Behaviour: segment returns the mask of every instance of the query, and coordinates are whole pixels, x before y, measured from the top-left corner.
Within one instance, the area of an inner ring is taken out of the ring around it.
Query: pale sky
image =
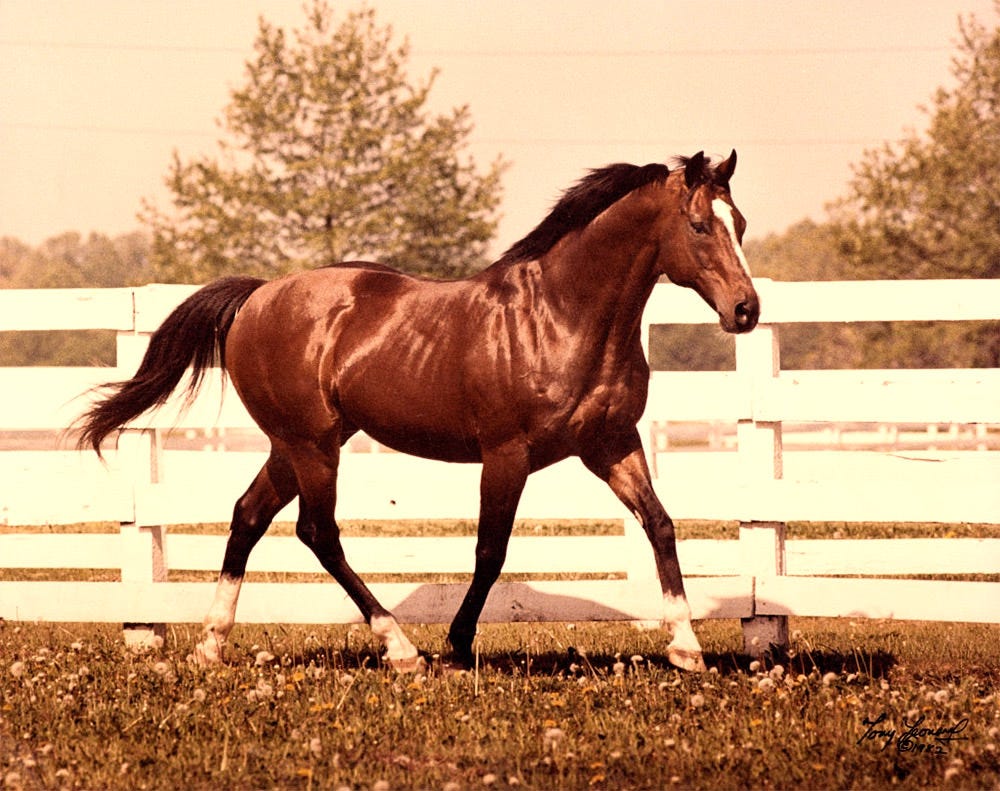
[[[588,169],[621,160],[641,164],[703,150],[720,156],[739,150],[733,196],[749,221],[750,238],[781,231],[805,217],[824,219],[824,205],[842,194],[862,151],[926,125],[919,106],[928,104],[936,87],[949,84],[959,16],[974,13],[985,23],[998,24],[991,0],[673,0],[482,0],[372,0],[380,21],[411,42],[410,76],[415,80],[441,69],[430,103],[437,110],[468,103],[476,126],[469,151],[484,168],[499,153],[509,161],[496,254],[530,231],[560,193]],[[303,23],[302,0],[0,0],[0,234],[34,244],[66,230],[120,234],[140,227],[135,216],[143,197],[168,206],[163,180],[174,149],[184,158],[214,151],[230,89],[240,85],[260,16],[290,28]]]

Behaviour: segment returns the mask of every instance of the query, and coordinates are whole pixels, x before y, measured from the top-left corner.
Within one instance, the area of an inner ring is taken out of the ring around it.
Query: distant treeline
[[[926,323],[790,324],[781,328],[782,367],[789,369],[846,368],[993,367],[1000,365],[1000,322],[938,322]],[[0,240],[0,288],[88,288],[140,285],[153,281],[149,237],[141,231],[113,238],[98,234],[65,233],[34,248],[9,238]],[[746,242],[746,253],[755,275],[781,280],[822,280],[855,279],[862,275],[845,261],[829,228],[805,220],[782,234]],[[0,333],[0,366],[54,366],[115,365],[114,333],[105,331]],[[658,370],[724,370],[734,368],[734,340],[716,327],[701,325],[655,326],[651,346],[651,366]],[[869,278],[885,276],[875,271]]]

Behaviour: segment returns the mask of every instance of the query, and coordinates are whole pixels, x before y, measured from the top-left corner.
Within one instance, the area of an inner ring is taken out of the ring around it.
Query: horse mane
[[[618,163],[592,170],[573,186],[566,190],[545,219],[525,237],[513,245],[503,254],[497,263],[513,263],[538,259],[550,250],[561,239],[572,231],[583,228],[612,205],[636,189],[655,182],[664,182],[670,171],[667,165],[657,163],[640,166],[623,163]]]

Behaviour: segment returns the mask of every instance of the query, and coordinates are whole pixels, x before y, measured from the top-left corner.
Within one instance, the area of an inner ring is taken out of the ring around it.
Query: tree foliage
[[[378,26],[372,9],[349,12],[338,26],[326,2],[314,0],[304,28],[290,34],[261,18],[252,60],[246,64],[245,83],[233,92],[223,120],[229,138],[219,144],[219,156],[182,161],[175,153],[167,180],[174,207],[169,215],[146,202],[142,217],[153,232],[153,255],[158,277],[196,283],[225,274],[249,273],[270,277],[293,270],[361,258],[377,260],[412,272],[459,277],[485,265],[486,246],[495,233],[504,162],[498,158],[484,174],[464,152],[473,125],[466,106],[433,116],[425,108],[435,75],[419,85],[409,83],[404,69],[409,47],[393,45],[391,28]]]
[[[101,234],[92,234],[86,238],[74,231],[50,238],[35,248],[11,238],[0,239],[0,288],[91,288],[139,285],[149,282],[151,274],[149,263],[149,240],[146,234],[137,232],[111,238]],[[53,332],[37,331],[0,333],[0,366],[51,365],[115,365],[115,333],[110,330]]]
[[[833,225],[842,249],[853,268],[863,276],[922,278],[957,277],[1000,277],[1000,133],[1000,26],[989,26],[972,17],[959,22],[958,53],[951,64],[955,87],[938,89],[927,112],[930,121],[925,133],[910,132],[903,140],[868,151],[855,169],[848,196],[831,207]],[[994,6],[1000,14],[1000,0]]]
[[[910,132],[903,140],[868,151],[855,167],[847,196],[830,206],[830,223],[800,222],[783,234],[747,244],[746,253],[757,275],[789,280],[1000,277],[1000,136],[1000,29],[972,18],[960,21],[957,53],[952,62],[953,87],[935,90],[925,133]],[[872,322],[838,325],[794,324],[781,329],[783,366],[790,368],[994,367],[1000,364],[1000,322],[959,322],[903,323]]]

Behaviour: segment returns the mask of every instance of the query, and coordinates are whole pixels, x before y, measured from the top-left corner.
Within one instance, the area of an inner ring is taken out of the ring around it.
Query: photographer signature
[[[881,743],[880,750],[884,750],[894,744],[897,751],[903,753],[909,752],[933,755],[944,755],[952,742],[969,739],[960,735],[968,726],[968,718],[963,718],[951,724],[932,727],[924,726],[925,716],[921,715],[913,722],[902,719],[902,728],[898,729],[889,723],[887,715],[883,712],[874,720],[864,717],[861,724],[867,729],[855,744],[860,746],[869,742]]]

